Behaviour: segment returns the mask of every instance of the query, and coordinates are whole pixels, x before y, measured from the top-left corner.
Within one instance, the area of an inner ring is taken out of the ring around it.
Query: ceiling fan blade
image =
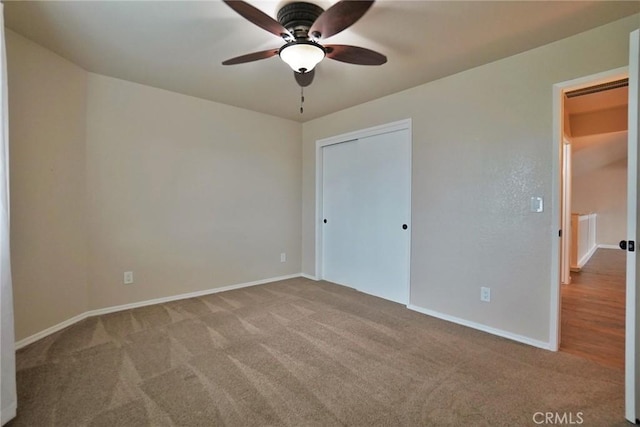
[[[362,65],[381,65],[387,62],[386,56],[372,50],[360,47],[348,45],[325,45],[324,47],[326,51],[326,57],[335,60],[347,63]]]
[[[232,58],[222,62],[222,65],[232,65],[250,62],[268,58],[278,55],[279,49],[264,50],[266,51],[255,52]]]
[[[351,26],[363,16],[373,4],[375,0],[341,0],[322,13],[316,20],[309,31],[309,35],[317,39],[330,37],[338,33]]]
[[[310,71],[305,73],[299,73],[294,71],[294,76],[296,80],[297,83],[302,87],[306,87],[310,85],[313,81],[315,74],[315,68]]]
[[[226,4],[243,17],[258,26],[276,35],[286,39],[291,39],[292,37],[289,31],[285,28],[277,21],[253,6],[241,0],[223,0]]]

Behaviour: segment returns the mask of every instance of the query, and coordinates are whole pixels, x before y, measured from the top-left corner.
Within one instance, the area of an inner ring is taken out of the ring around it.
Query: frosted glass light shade
[[[324,58],[325,54],[324,50],[318,45],[314,43],[297,42],[283,46],[279,53],[281,59],[291,67],[295,72],[309,72]]]

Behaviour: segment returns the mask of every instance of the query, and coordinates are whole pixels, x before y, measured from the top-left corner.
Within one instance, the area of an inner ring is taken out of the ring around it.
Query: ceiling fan
[[[373,4],[375,0],[340,0],[325,11],[315,4],[304,2],[295,2],[287,4],[277,12],[277,21],[246,2],[238,0],[223,0],[226,4],[243,17],[258,26],[282,38],[285,43],[282,47],[247,54],[226,60],[222,65],[234,65],[269,58],[277,55],[292,68],[297,83],[302,87],[310,86],[314,77],[314,67],[326,57],[338,61],[360,65],[381,65],[387,62],[386,56],[372,50],[356,46],[333,44],[321,44],[320,40],[328,38],[348,28],[361,18]]]

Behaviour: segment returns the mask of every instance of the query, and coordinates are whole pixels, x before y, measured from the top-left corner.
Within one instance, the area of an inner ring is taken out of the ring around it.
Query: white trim
[[[316,145],[315,154],[316,158],[315,173],[316,178],[315,201],[315,267],[314,276],[321,280],[323,279],[322,266],[322,252],[323,248],[322,235],[323,235],[322,230],[323,208],[322,202],[323,198],[323,155],[322,146],[319,145],[319,141],[316,141]]]
[[[73,317],[48,328],[30,336],[21,340],[20,340],[15,343],[15,349],[18,350],[30,344],[65,328],[74,324],[91,316],[91,312],[89,311]]]
[[[628,130],[627,215],[627,240],[637,240],[638,234],[638,199],[638,147],[640,138],[638,134],[640,117],[639,105],[640,87],[640,30],[634,30],[629,37],[629,47]],[[637,253],[627,252],[626,291],[625,329],[625,418],[632,423],[638,423],[640,404],[640,397],[638,373],[638,324],[638,295],[637,291],[638,277]]]
[[[572,169],[572,149],[571,142],[564,137],[561,152],[562,159],[561,162],[561,196],[562,200],[560,218],[560,227],[563,231],[560,244],[562,249],[560,250],[561,256],[560,262],[561,268],[561,283],[566,284],[570,283],[571,279],[570,273],[571,267],[571,243],[573,238],[571,223],[572,219],[571,200],[572,202],[571,193],[572,187],[571,185],[572,177],[571,173]]]
[[[254,286],[293,278],[304,277],[301,273],[288,275],[232,285],[188,293],[142,301],[138,302],[87,311],[21,340],[15,343],[16,350],[17,350],[45,337],[61,330],[89,317],[112,313],[120,311],[185,299]]]
[[[14,400],[12,403],[5,408],[2,408],[2,411],[0,415],[0,424],[3,425],[17,416],[17,401]]]
[[[562,113],[562,89],[555,84],[552,89],[553,101],[552,105],[553,127],[552,183],[551,194],[551,269],[550,307],[549,340],[550,347],[553,351],[557,351],[559,347],[560,323],[560,285],[562,281],[561,248],[563,240],[558,233],[562,226],[562,205],[561,159],[564,137],[559,118]]]
[[[323,249],[322,234],[323,202],[323,153],[322,148],[326,146],[351,141],[362,138],[403,130],[407,130],[409,133],[410,144],[409,157],[409,167],[412,168],[413,137],[412,128],[412,118],[406,119],[372,127],[350,132],[335,136],[322,139],[316,141],[316,160],[315,223],[315,280],[323,280],[322,265],[322,253]],[[411,278],[411,233],[408,240],[408,256],[407,265],[408,273],[407,286],[408,290],[407,295],[408,301],[402,303],[409,303],[411,294],[410,288]],[[412,174],[409,183],[409,215],[408,222],[411,232],[412,180]]]
[[[578,248],[576,250],[578,257],[585,248],[581,247],[580,241],[586,233],[587,239],[587,252],[585,253],[577,260],[575,265],[571,265],[571,268],[578,271],[587,264],[598,248],[598,244],[596,243],[597,229],[597,213],[591,213],[589,214],[582,214],[578,216],[578,233],[580,238],[576,239]],[[570,282],[563,281],[563,283],[568,283]],[[585,227],[583,223],[587,223]]]
[[[553,137],[551,209],[552,220],[551,231],[552,235],[551,244],[550,305],[549,340],[549,349],[557,351],[559,347],[560,331],[560,283],[561,279],[560,262],[560,247],[561,239],[556,237],[561,227],[560,223],[561,209],[561,182],[560,177],[561,171],[560,167],[561,145],[564,138],[564,133],[561,127],[562,121],[562,98],[563,92],[590,86],[605,82],[628,77],[628,66],[615,69],[559,83],[553,85],[552,90]]]
[[[326,146],[362,138],[389,133],[401,130],[411,130],[411,118],[402,120],[359,130],[350,132],[335,136],[322,139],[316,141],[316,149]]]
[[[414,311],[437,318],[481,331],[522,343],[539,348],[547,350],[552,350],[550,343],[537,340],[521,335],[488,326],[467,320],[435,311],[423,308],[413,305],[408,305],[407,308]]]
[[[301,277],[311,280],[318,281],[321,279],[319,279],[315,276],[309,275],[305,273],[301,273],[300,276]]]
[[[578,262],[578,268],[582,268],[583,266],[587,264],[587,263],[596,251],[598,249],[598,245],[594,245]]]
[[[618,245],[610,244],[598,244],[597,247],[598,249],[602,248],[603,249],[614,249],[621,250],[619,246]]]

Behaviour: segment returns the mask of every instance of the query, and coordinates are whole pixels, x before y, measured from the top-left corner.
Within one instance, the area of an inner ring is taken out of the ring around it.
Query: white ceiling
[[[295,83],[291,69],[277,57],[251,63],[232,66],[221,66],[223,60],[251,52],[280,47],[282,40],[245,20],[219,0],[199,1],[5,1],[5,23],[7,27],[68,59],[89,71],[299,121],[305,121],[533,48],[639,12],[640,2],[634,1],[495,1],[413,1],[379,0],[360,21],[345,31],[326,40],[327,43],[359,45],[388,55],[388,63],[379,67],[358,66],[325,59],[317,68],[315,80],[305,91],[305,114],[299,114],[300,87]],[[282,5],[289,2],[252,0],[251,4],[274,18]],[[326,10],[336,1],[312,0]]]

